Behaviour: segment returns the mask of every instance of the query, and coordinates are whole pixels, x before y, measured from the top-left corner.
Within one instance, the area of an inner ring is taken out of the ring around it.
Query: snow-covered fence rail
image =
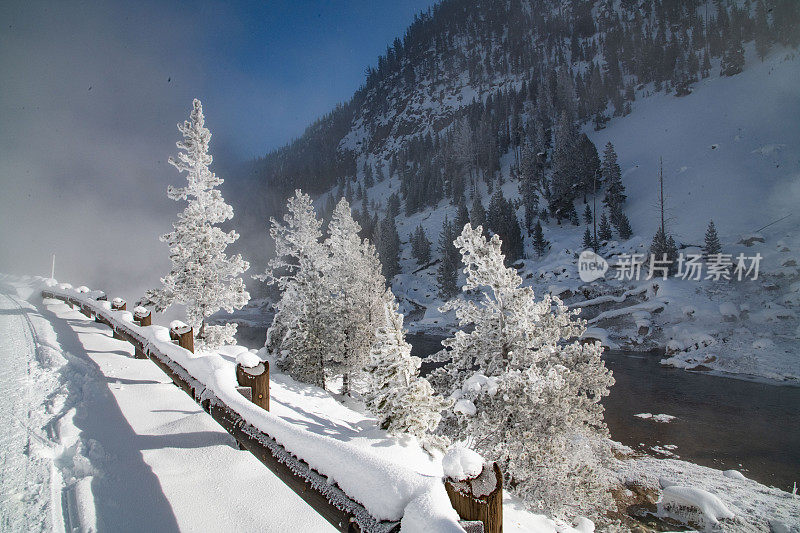
[[[54,298],[86,311],[111,328],[115,336],[133,344],[139,357],[148,357],[167,374],[174,383],[189,395],[247,450],[269,468],[313,508],[340,531],[363,531],[388,532],[399,531],[402,522],[404,531],[484,531],[481,522],[461,522],[440,478],[428,476],[342,441],[312,433],[267,411],[269,405],[268,368],[265,362],[263,371],[245,364],[241,370],[217,354],[196,354],[172,342],[169,328],[151,324],[147,310],[114,310],[101,291],[78,292],[66,284],[45,287],[41,292],[42,298]],[[248,383],[248,377],[235,375],[241,372],[251,377],[251,401],[239,392],[239,385]]]

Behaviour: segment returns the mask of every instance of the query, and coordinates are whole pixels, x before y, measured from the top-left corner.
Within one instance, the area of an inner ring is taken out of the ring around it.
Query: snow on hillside
[[[610,141],[616,146],[628,198],[626,210],[635,232],[650,237],[658,225],[657,188],[659,157],[663,157],[665,188],[671,230],[679,242],[700,244],[709,218],[714,220],[723,243],[731,243],[767,224],[794,211],[800,196],[800,105],[800,57],[795,52],[777,51],[761,62],[749,46],[747,50],[747,66],[743,73],[732,77],[712,76],[696,84],[692,94],[681,98],[661,93],[636,101],[629,116],[612,120],[606,129],[596,132],[587,128],[587,133],[599,148]],[[792,218],[769,230],[768,235],[783,238],[790,232],[795,237],[798,219]]]
[[[610,140],[617,149],[628,199],[625,207],[635,234],[625,243],[610,242],[599,251],[606,258],[626,253],[646,253],[658,223],[658,182],[659,158],[663,158],[667,225],[684,253],[698,253],[708,221],[714,219],[725,254],[763,255],[760,279],[722,284],[669,279],[642,296],[629,298],[619,305],[584,310],[584,318],[594,319],[592,337],[601,338],[607,346],[646,349],[672,347],[667,363],[680,367],[790,381],[800,380],[800,363],[793,355],[799,327],[794,308],[800,301],[800,285],[795,283],[800,245],[795,207],[800,195],[800,106],[796,85],[800,75],[800,59],[795,52],[779,48],[761,62],[749,45],[745,72],[732,77],[721,77],[716,63],[711,77],[694,84],[692,94],[682,97],[662,93],[650,94],[652,86],[639,87],[631,115],[612,119],[603,131],[583,128],[598,148]],[[440,316],[436,273],[437,247],[444,217],[455,218],[457,209],[444,199],[436,206],[407,217],[401,212],[396,222],[402,244],[400,273],[392,282],[411,331],[449,330],[454,318]],[[536,258],[528,238],[522,275],[538,294],[551,291],[579,308],[581,300],[639,290],[640,284],[615,282],[613,269],[605,275],[608,281],[585,285],[578,277],[576,255],[583,249],[582,236],[585,226],[557,225],[551,220],[543,225],[545,237],[553,244],[543,258]],[[433,265],[419,266],[410,255],[409,235],[421,224],[433,246]],[[375,184],[368,192],[369,201],[385,207],[389,196],[400,189],[397,176]],[[743,237],[785,216],[761,232],[766,242],[747,247],[737,243]],[[519,199],[517,180],[507,179],[501,188],[506,198]],[[508,178],[513,159],[510,153],[501,158],[501,172]],[[736,307],[736,317],[725,317],[720,308]],[[484,205],[488,207],[488,192],[480,182]],[[317,200],[320,207],[335,188]],[[585,208],[579,199],[575,206],[580,213]]]

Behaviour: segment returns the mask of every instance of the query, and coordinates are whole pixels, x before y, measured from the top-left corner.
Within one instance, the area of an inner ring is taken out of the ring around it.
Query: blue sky
[[[180,9],[192,10],[202,31],[203,71],[201,92],[206,101],[210,120],[217,119],[217,128],[227,141],[235,137],[242,154],[255,155],[278,146],[299,135],[310,122],[330,110],[336,103],[348,99],[363,81],[365,68],[376,63],[377,56],[412,22],[414,14],[426,9],[433,3],[429,0],[360,1],[318,1],[242,2],[227,4],[207,3],[196,9],[189,2]]]

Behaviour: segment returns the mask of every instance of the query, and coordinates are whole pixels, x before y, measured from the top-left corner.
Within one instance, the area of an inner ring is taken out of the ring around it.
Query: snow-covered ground
[[[149,360],[135,360],[131,344],[111,338],[109,327],[94,322],[60,301],[46,300],[38,310],[3,293],[0,316],[0,337],[3,365],[10,361],[16,374],[26,374],[27,364],[34,369],[29,378],[3,374],[2,387],[16,392],[4,395],[4,413],[10,415],[6,402],[12,402],[17,415],[27,417],[4,425],[3,469],[2,531],[78,530],[89,531],[329,531],[335,529],[249,453],[239,451],[235,441]],[[35,324],[34,334],[27,327],[26,316]]]
[[[1,289],[0,338],[4,358],[13,362],[14,372],[6,372],[1,379],[17,384],[12,387],[16,413],[27,418],[3,452],[5,465],[17,465],[3,479],[4,499],[0,506],[6,531],[79,528],[83,530],[326,531],[331,526],[250,454],[238,450],[232,438],[148,360],[134,360],[130,343],[113,339],[109,330],[58,300],[41,300],[29,285],[6,281]],[[800,529],[800,501],[790,494],[732,474],[679,461],[633,456],[621,459],[615,469],[632,490],[622,497],[641,503],[645,493],[654,514],[674,515],[674,498],[700,498],[688,506],[717,502],[735,515],[732,519],[719,515],[724,531],[794,531]],[[272,414],[309,435],[336,440],[351,448],[373,450],[371,457],[437,478],[442,475],[441,458],[426,455],[413,439],[388,438],[357,402],[340,403],[340,398],[275,372],[271,380]],[[581,518],[570,526],[526,511],[521,502],[506,494],[504,500],[504,530],[541,533],[591,531],[591,524]],[[218,355],[231,364],[242,348],[231,347]],[[32,436],[34,453],[25,458],[23,442]],[[34,378],[24,378],[26,363]],[[24,318],[31,318],[32,330]]]

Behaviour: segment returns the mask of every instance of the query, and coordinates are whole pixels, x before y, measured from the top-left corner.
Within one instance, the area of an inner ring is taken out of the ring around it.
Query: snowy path
[[[46,299],[40,311],[51,327],[49,343],[60,348],[67,360],[57,371],[66,391],[55,407],[60,412],[49,442],[63,485],[65,529],[109,531],[329,531],[332,527],[248,452],[238,451],[234,440],[148,360],[133,360],[131,344],[112,339],[108,327],[91,321],[62,302]],[[8,419],[43,410],[41,405],[28,407],[37,388],[27,376],[28,366],[37,353],[34,334],[26,319],[27,311],[2,294],[0,305],[0,386],[5,397],[7,388],[28,391],[13,401],[13,409],[2,408],[0,422],[14,430],[4,432],[0,457],[3,463],[0,531],[33,531],[50,529],[48,486],[49,461],[39,464],[24,454],[28,437],[23,425]],[[60,529],[60,517],[55,517],[56,529]],[[37,490],[33,499],[23,496]]]
[[[34,331],[26,312],[16,299],[6,294],[0,294],[0,396],[3,400],[0,417],[0,473],[0,531],[43,531],[51,529],[51,504],[50,491],[51,462],[35,452],[31,441],[40,438],[35,434],[40,418],[37,407],[41,407],[41,387],[33,388],[35,372],[34,363],[36,355]]]

